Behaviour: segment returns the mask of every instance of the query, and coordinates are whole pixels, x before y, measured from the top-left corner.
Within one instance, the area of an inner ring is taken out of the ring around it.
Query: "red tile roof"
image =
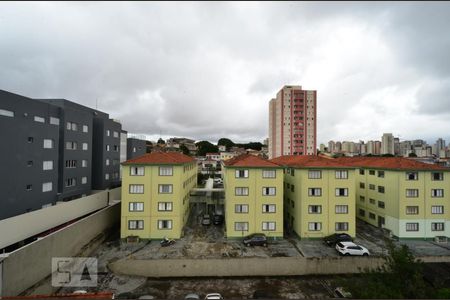
[[[270,161],[283,166],[302,167],[347,168],[357,168],[361,167],[385,169],[404,170],[445,170],[450,171],[449,169],[436,165],[419,162],[411,159],[399,157],[352,157],[330,158],[326,158],[319,156],[294,155],[290,156],[282,156],[275,158]]]
[[[252,155],[247,154],[243,154],[238,156],[237,156],[223,162],[226,167],[280,167],[280,165],[265,159]]]
[[[196,161],[192,157],[185,155],[179,152],[152,152],[123,162],[123,164],[178,164],[182,164]]]
[[[285,166],[300,167],[318,167],[339,168],[346,168],[351,167],[341,163],[334,159],[329,159],[317,156],[309,155],[291,155],[287,156],[282,156],[269,160],[272,162],[281,165]]]

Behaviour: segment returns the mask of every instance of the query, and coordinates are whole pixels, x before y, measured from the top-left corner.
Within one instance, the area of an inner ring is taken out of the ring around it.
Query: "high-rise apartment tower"
[[[303,90],[301,86],[285,86],[277,93],[276,98],[269,101],[269,158],[274,158],[283,155],[316,155],[316,135],[317,125],[316,121],[317,111],[317,107],[316,103],[317,97],[317,91]]]

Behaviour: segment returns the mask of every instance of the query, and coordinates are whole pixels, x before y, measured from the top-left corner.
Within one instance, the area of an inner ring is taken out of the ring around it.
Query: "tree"
[[[207,152],[208,153],[217,153],[218,151],[218,147],[215,145],[214,145],[207,141],[201,141],[197,143],[196,142],[197,150],[197,155],[200,156],[205,156]]]
[[[165,141],[161,138],[159,138],[157,142],[157,144],[165,144]]]
[[[188,148],[183,144],[181,144],[180,149],[181,151],[182,149],[183,154],[188,155],[190,155],[190,152]]]
[[[354,298],[369,299],[376,298],[380,299],[425,298],[430,297],[432,292],[425,282],[422,274],[423,262],[416,260],[410,249],[405,245],[397,247],[389,240],[387,244],[389,255],[384,258],[385,261],[383,265],[373,270],[365,270],[362,277],[358,278],[357,280],[353,279],[347,283],[347,288],[352,294]]]
[[[218,144],[219,147],[221,145],[226,146],[226,150],[228,151],[231,147],[235,146],[235,143],[229,139],[227,138],[223,138],[219,139],[217,144]]]
[[[408,154],[408,157],[418,157],[416,156],[418,155],[413,152],[412,152]]]
[[[248,142],[250,143],[240,144],[235,144],[236,146],[241,147],[247,149],[251,149],[255,150],[260,151],[261,149],[264,145],[262,143],[258,142]]]

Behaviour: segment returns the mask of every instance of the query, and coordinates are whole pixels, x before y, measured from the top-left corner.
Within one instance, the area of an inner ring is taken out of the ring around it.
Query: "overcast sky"
[[[305,89],[318,90],[318,143],[326,143],[330,140],[380,139],[383,132],[391,132],[402,140],[423,138],[433,143],[439,136],[450,140],[450,2],[317,3],[284,2],[280,3],[74,3],[1,3],[0,7],[0,89],[35,98],[64,98],[92,107],[96,106],[122,122],[123,128],[130,133],[147,134],[154,138],[160,136],[182,136],[213,141],[225,136],[235,141],[262,141],[268,134],[268,102],[283,85],[300,85]]]

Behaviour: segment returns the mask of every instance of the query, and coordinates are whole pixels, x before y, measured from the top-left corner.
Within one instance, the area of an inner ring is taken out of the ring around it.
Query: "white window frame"
[[[50,161],[43,161],[43,170],[53,170],[53,162],[52,160]]]
[[[262,213],[276,213],[276,204],[263,204],[262,207]]]
[[[247,204],[235,204],[235,213],[248,213],[249,211],[249,205]]]
[[[348,197],[348,188],[336,188],[335,191],[335,196],[338,197]],[[341,196],[341,190],[343,190],[343,194]]]
[[[172,220],[159,220],[157,221],[158,223],[158,230],[171,230],[173,225],[173,224]],[[165,226],[166,225],[168,226]]]
[[[88,143],[83,143],[82,146],[82,150],[88,150]]]
[[[0,110],[0,116],[13,117],[14,117],[14,112],[12,111],[1,109]]]
[[[73,178],[67,178],[65,181],[65,187],[72,187],[76,186],[77,182],[76,184],[77,181],[75,177],[71,177]]]
[[[431,192],[431,197],[436,198],[440,198],[444,197],[444,189],[432,189]]]
[[[142,230],[144,227],[144,221],[142,220],[129,220],[128,223],[128,230]]]
[[[444,173],[442,172],[432,172],[431,175],[431,180],[434,181],[442,181],[444,178]],[[439,178],[437,179],[435,179],[435,174],[439,174]]]
[[[52,182],[45,182],[47,183],[43,183],[42,186],[42,192],[48,192],[52,191]]]
[[[335,173],[335,178],[338,179],[348,179],[348,171],[346,170],[336,170]]]
[[[275,231],[276,229],[276,222],[272,222],[274,221],[270,222],[262,222],[262,231]]]
[[[275,196],[276,194],[276,187],[263,187],[262,190],[262,195],[265,196]]]
[[[320,188],[308,188],[308,196],[313,197],[318,197],[322,196],[322,189]]]
[[[88,133],[88,126],[87,125],[83,125],[82,128],[82,132],[87,133]]]
[[[140,212],[144,211],[144,203],[142,202],[129,202],[129,211],[132,212]]]
[[[419,231],[419,223],[406,223],[405,226],[405,231],[411,231],[415,232]]]
[[[431,213],[434,214],[444,214],[444,206],[442,205],[434,205],[432,206],[431,207]]]
[[[173,176],[173,167],[171,166],[166,166],[162,167],[159,167],[159,176]]]
[[[338,214],[348,214],[348,205],[335,205],[335,213]]]
[[[81,178],[81,184],[87,184],[87,177],[85,176]]]
[[[322,205],[308,205],[308,213],[311,214],[321,214],[322,212]]]
[[[406,206],[405,210],[405,214],[408,215],[418,215],[419,213],[419,206]]]
[[[234,227],[235,231],[248,231],[249,229],[249,223],[247,222],[234,222]]]
[[[235,195],[238,196],[248,196],[249,194],[249,188],[247,187],[235,187]]]
[[[129,194],[144,194],[144,185],[142,184],[130,184],[129,187]]]
[[[406,189],[406,197],[409,198],[418,198],[419,196],[419,190],[417,189]]]
[[[347,222],[335,222],[335,231],[348,231],[349,229],[349,223]],[[343,225],[344,229],[341,229],[340,226]]]
[[[87,160],[82,160],[82,167],[87,167]]]
[[[54,141],[51,139],[44,139],[43,142],[43,148],[46,149],[53,149],[54,147]]]
[[[407,182],[408,181],[417,181],[419,177],[419,176],[418,172],[406,172],[405,174]]]
[[[144,176],[145,174],[145,167],[143,166],[130,166],[130,176]]]
[[[55,125],[59,126],[60,124],[60,119],[55,117],[50,117],[49,122],[51,125]]]
[[[308,173],[308,179],[320,179],[322,178],[322,174],[321,170],[309,170]]]
[[[322,223],[320,222],[308,222],[308,231],[321,231],[322,229]]]
[[[37,122],[41,123],[45,123],[45,118],[40,116],[34,116],[34,121]]]
[[[432,222],[431,225],[431,231],[445,231],[445,223],[443,222]]]
[[[235,170],[235,178],[248,178],[249,176],[249,170],[247,169],[237,169],[239,170]],[[241,172],[242,174],[244,176],[241,176]]]
[[[158,186],[158,190],[159,194],[172,194],[173,192],[173,185],[171,184],[159,184]],[[165,191],[166,190],[168,191]]]
[[[158,202],[158,211],[173,211],[173,202]]]
[[[276,170],[263,170],[262,177],[265,178],[276,178]]]

